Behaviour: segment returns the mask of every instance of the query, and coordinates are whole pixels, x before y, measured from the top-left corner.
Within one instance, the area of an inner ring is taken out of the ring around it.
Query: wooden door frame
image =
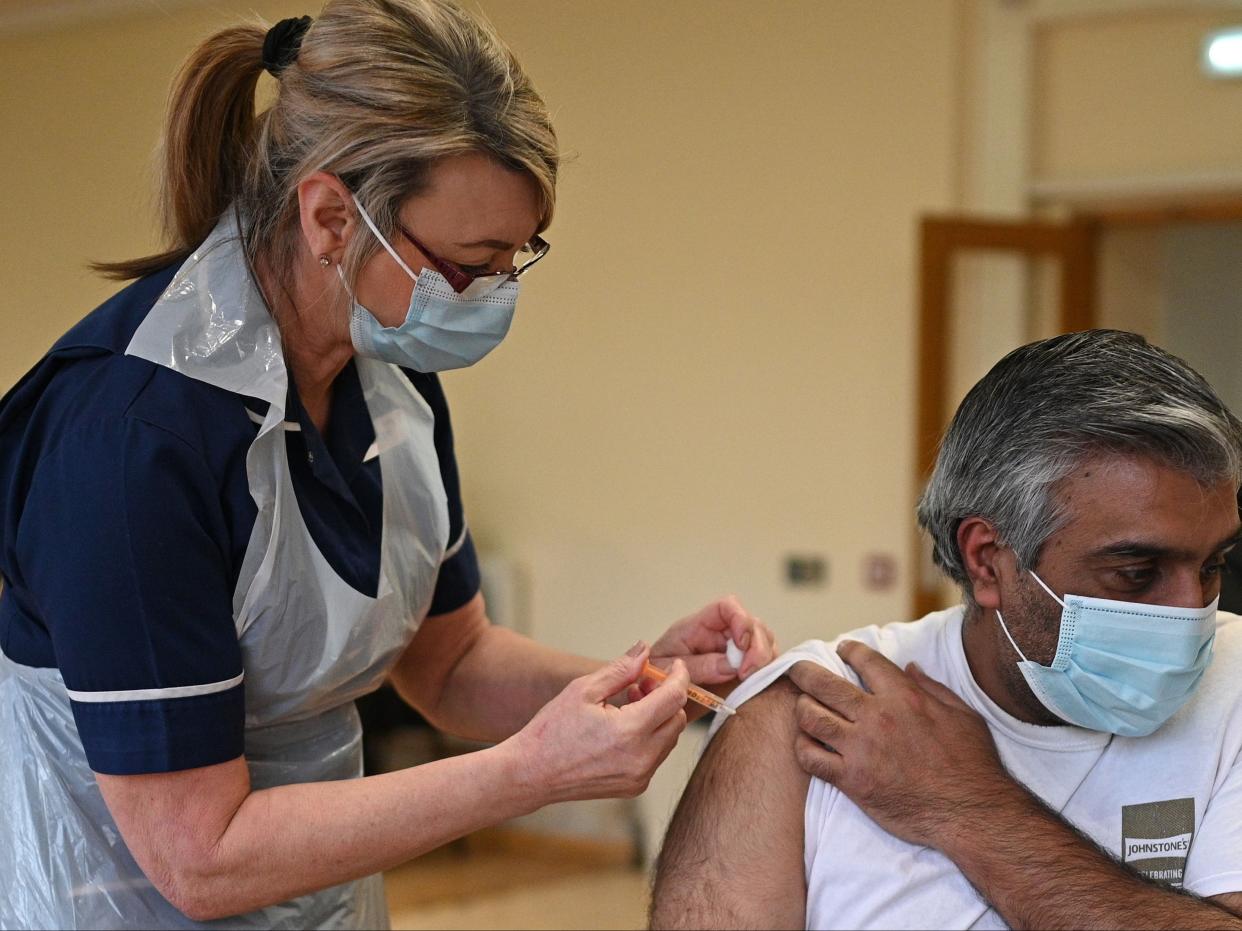
[[[949,384],[949,328],[952,293],[953,258],[962,251],[1001,252],[1035,258],[1052,258],[1062,264],[1058,325],[1062,333],[1091,328],[1095,322],[1096,250],[1096,220],[1080,217],[1063,222],[991,220],[931,215],[922,217],[920,232],[920,309],[918,340],[919,347],[916,413],[916,500],[934,466],[945,421]],[[913,617],[920,617],[939,606],[939,589],[925,584],[922,571],[924,555],[920,532],[916,527],[912,551]]]
[[[1166,195],[1138,195],[1106,202],[1062,204],[1072,212],[1067,222],[985,220],[961,216],[929,215],[922,218],[920,233],[920,311],[918,323],[918,358],[915,496],[919,496],[935,462],[945,418],[948,397],[949,327],[952,298],[952,262],[957,251],[990,251],[1058,259],[1063,262],[1058,326],[1063,333],[1089,328],[1096,322],[1096,278],[1100,234],[1106,230],[1187,224],[1242,222],[1242,190],[1189,194],[1169,191]],[[925,586],[922,573],[924,549],[916,527],[912,549],[913,617],[920,617],[939,606],[939,589]]]

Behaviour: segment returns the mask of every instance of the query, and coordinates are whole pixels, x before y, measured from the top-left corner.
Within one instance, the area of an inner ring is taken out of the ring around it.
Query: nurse
[[[730,598],[714,603],[607,665],[563,654],[489,624],[461,502],[446,402],[435,373],[476,363],[507,334],[522,279],[547,255],[558,154],[546,109],[510,52],[492,32],[444,0],[330,0],[318,18],[226,29],[207,40],[185,64],[173,88],[165,140],[162,195],[168,250],[103,269],[133,283],[80,322],[0,403],[0,843],[0,927],[189,927],[217,918],[242,928],[381,927],[388,922],[379,872],[469,832],[561,800],[636,795],[682,732],[688,681],[719,687],[737,676],[723,655],[729,638],[745,648],[742,677],[772,658],[771,633]],[[386,680],[435,725],[495,744],[484,751],[362,779],[356,699]],[[274,104],[256,116],[254,90],[264,68],[279,79]],[[656,687],[639,675],[649,656],[673,673]]]

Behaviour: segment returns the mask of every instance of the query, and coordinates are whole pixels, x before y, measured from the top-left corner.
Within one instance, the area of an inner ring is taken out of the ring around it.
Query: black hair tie
[[[304,36],[313,21],[309,15],[296,18],[286,18],[275,24],[266,34],[262,51],[262,65],[273,77],[278,77],[282,71],[296,60]]]

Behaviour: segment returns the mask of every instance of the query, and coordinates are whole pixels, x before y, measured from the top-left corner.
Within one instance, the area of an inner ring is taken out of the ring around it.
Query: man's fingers
[[[973,709],[954,692],[942,683],[931,677],[914,661],[906,666],[906,671],[922,689],[948,706],[973,712]]]
[[[852,726],[850,722],[822,706],[808,695],[804,694],[797,698],[795,706],[795,719],[801,731],[823,744],[833,747],[844,736],[846,729]]]
[[[786,674],[800,690],[849,721],[856,720],[860,703],[866,698],[865,694],[851,682],[833,673],[816,663],[808,661],[801,661],[794,664]]]
[[[794,752],[800,767],[808,774],[834,785],[843,769],[843,760],[841,756],[809,737],[804,733],[799,733],[795,739]]]
[[[858,675],[868,690],[875,693],[898,684],[907,684],[906,678],[901,669],[884,655],[860,642],[846,639],[837,646],[837,653]]]

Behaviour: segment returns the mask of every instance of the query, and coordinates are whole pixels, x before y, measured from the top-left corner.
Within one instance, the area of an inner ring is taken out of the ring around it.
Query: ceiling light
[[[1242,27],[1234,27],[1209,33],[1203,43],[1202,66],[1206,74],[1215,77],[1242,77]]]

